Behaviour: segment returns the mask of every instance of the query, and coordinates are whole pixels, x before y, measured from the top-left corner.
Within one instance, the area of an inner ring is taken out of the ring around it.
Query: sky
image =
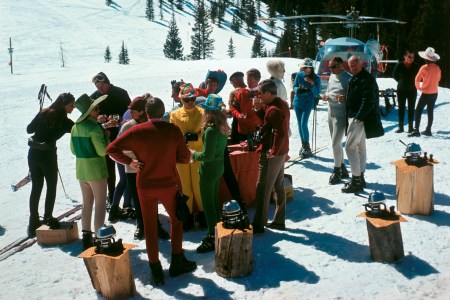
[[[132,240],[135,227],[132,222],[120,222],[114,225],[118,238],[138,246],[129,252],[137,293],[132,299],[421,299],[450,299],[450,200],[448,189],[450,176],[446,157],[450,156],[448,124],[450,89],[439,88],[433,128],[433,137],[408,138],[406,133],[397,135],[397,108],[383,119],[385,136],[367,141],[368,161],[365,195],[378,190],[386,194],[388,206],[397,205],[395,188],[396,180],[395,168],[391,162],[401,159],[406,147],[399,140],[408,143],[415,142],[441,162],[434,166],[434,212],[431,216],[403,215],[409,221],[401,224],[405,257],[398,264],[376,263],[371,259],[365,219],[356,217],[364,208],[365,199],[340,192],[342,185],[330,186],[327,181],[334,167],[327,121],[327,104],[320,102],[317,111],[317,146],[329,146],[315,157],[286,168],[285,172],[293,176],[294,200],[287,204],[286,231],[266,229],[266,233],[253,237],[254,271],[247,277],[233,279],[221,278],[215,271],[214,253],[198,254],[194,251],[206,233],[198,229],[184,234],[183,247],[188,258],[196,261],[198,266],[195,272],[174,278],[168,276],[170,261],[170,241],[159,241],[160,257],[167,283],[162,287],[153,287],[144,242]],[[27,174],[27,134],[25,128],[39,110],[38,93],[41,84],[45,83],[52,98],[69,91],[77,97],[84,93],[90,94],[95,90],[90,78],[100,71],[105,72],[113,84],[126,89],[132,98],[147,92],[162,99],[168,108],[172,105],[170,81],[182,79],[197,86],[203,81],[208,70],[222,69],[229,74],[258,67],[264,79],[269,77],[265,64],[269,58],[249,59],[253,39],[246,34],[238,35],[227,29],[214,28],[213,37],[216,41],[213,59],[202,61],[170,61],[164,58],[162,48],[171,14],[170,8],[165,6],[164,21],[147,22],[144,17],[145,1],[133,0],[116,1],[114,7],[106,7],[103,1],[88,0],[79,2],[65,0],[25,1],[4,0],[0,2],[0,40],[3,46],[0,55],[0,103],[4,124],[0,129],[1,136],[0,187],[2,194],[0,217],[0,249],[25,234],[28,220],[28,202],[31,184],[13,193],[10,186]],[[81,240],[66,245],[44,246],[36,244],[0,262],[0,299],[104,299],[93,288],[82,259],[76,257],[82,250]],[[75,175],[75,158],[69,150],[69,134],[58,140],[58,162],[62,181],[59,182],[54,214],[58,215],[83,201]],[[175,13],[186,55],[190,48],[190,29],[193,25],[191,6],[187,3],[188,13]],[[291,109],[290,157],[298,156],[300,142],[295,115]],[[289,74],[298,70],[299,59],[282,58],[286,65],[285,87],[289,90]],[[127,45],[131,61],[130,66],[119,65],[116,60],[122,41]],[[230,60],[225,53],[231,36],[235,42],[238,57]],[[391,78],[377,79],[381,89],[395,88],[397,83]],[[14,74],[10,74],[8,47],[12,37]],[[102,60],[107,45],[112,50],[113,61],[108,64]],[[275,38],[264,34],[266,47],[273,49]],[[168,229],[168,217],[160,204],[163,226]],[[220,95],[226,99],[232,87],[227,83]],[[75,121],[80,114],[75,109],[70,118]],[[66,66],[61,68],[61,46]],[[44,208],[44,200],[41,196],[40,213]],[[249,216],[253,218],[254,208],[249,208]],[[421,124],[426,124],[427,117],[424,113]],[[47,99],[44,106],[52,104]],[[228,13],[225,20],[232,20]]]

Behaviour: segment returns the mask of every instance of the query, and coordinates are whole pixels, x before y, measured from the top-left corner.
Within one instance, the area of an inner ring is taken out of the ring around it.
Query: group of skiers
[[[56,149],[56,141],[66,133],[71,133],[70,148],[76,159],[76,176],[79,181],[83,199],[82,218],[83,248],[93,246],[95,233],[105,222],[106,213],[109,208],[109,222],[115,222],[124,216],[136,218],[135,239],[145,238],[153,284],[164,285],[164,278],[158,252],[158,237],[172,240],[172,259],[169,272],[172,277],[194,270],[197,265],[185,257],[182,247],[183,230],[188,231],[194,226],[195,214],[201,228],[207,229],[207,234],[197,249],[198,254],[215,250],[215,225],[220,221],[219,182],[223,176],[233,198],[237,200],[248,222],[247,212],[231,167],[227,145],[249,140],[258,135],[257,150],[260,154],[259,173],[256,188],[256,209],[252,225],[254,233],[264,233],[264,227],[285,231],[285,218],[286,202],[284,184],[284,165],[289,151],[290,121],[290,105],[297,116],[298,129],[302,144],[299,154],[303,159],[312,155],[308,123],[311,114],[320,100],[321,86],[320,78],[314,71],[313,61],[307,58],[301,63],[292,83],[293,96],[289,105],[287,93],[283,81],[285,70],[282,60],[269,60],[266,65],[271,78],[261,81],[261,72],[253,67],[245,73],[239,71],[232,74],[229,79],[234,88],[230,93],[227,107],[219,93],[225,83],[226,74],[221,70],[209,73],[202,87],[196,88],[190,83],[172,81],[172,97],[177,104],[167,111],[162,100],[147,93],[131,101],[127,91],[112,84],[102,71],[91,78],[97,90],[90,96],[83,94],[77,99],[70,93],[62,93],[51,106],[40,111],[27,127],[27,132],[34,135],[29,139],[28,161],[32,180],[28,232],[31,237],[43,222],[53,229],[59,227],[59,221],[53,217],[58,171]],[[348,59],[349,74],[341,57],[333,57],[329,64],[331,74],[327,89],[322,98],[328,105],[328,118],[334,161],[334,168],[329,180],[329,184],[337,184],[350,176],[345,166],[342,145],[343,137],[347,134],[345,150],[349,159],[352,177],[341,190],[346,194],[361,191],[365,186],[366,138],[378,137],[384,134],[378,107],[378,87],[375,79],[364,69],[362,61],[356,55]],[[439,57],[431,47],[418,54],[428,62],[419,69],[412,62],[414,52],[405,51],[405,61],[396,65],[393,77],[398,81],[399,113],[399,132],[403,132],[403,122],[406,99],[408,99],[408,129],[411,136],[419,136],[420,116],[424,106],[428,105],[428,127],[422,134],[430,135],[440,73],[439,67],[434,63]],[[187,194],[190,217],[183,224],[176,216],[176,198],[180,193]],[[170,234],[165,231],[158,219],[158,202],[163,204],[170,218]],[[44,219],[39,220],[38,205],[45,179],[47,186]],[[271,193],[275,192],[275,212],[272,222],[267,222]],[[422,91],[415,116],[416,122],[413,129],[412,120],[416,92],[412,85],[413,80],[415,88]],[[67,116],[76,107],[82,115],[73,123]],[[123,209],[118,206],[123,195],[124,200]],[[94,208],[94,227],[90,222]],[[116,166],[120,177],[116,184]]]

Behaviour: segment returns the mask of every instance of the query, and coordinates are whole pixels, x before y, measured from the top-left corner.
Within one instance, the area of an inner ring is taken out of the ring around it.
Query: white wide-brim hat
[[[419,56],[423,58],[424,59],[431,61],[436,61],[440,59],[440,57],[439,55],[435,53],[435,49],[431,47],[429,47],[424,51],[420,51],[418,52]]]

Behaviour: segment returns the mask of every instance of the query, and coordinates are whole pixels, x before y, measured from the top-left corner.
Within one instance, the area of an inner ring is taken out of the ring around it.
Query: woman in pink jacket
[[[415,113],[415,124],[413,132],[407,136],[412,137],[419,137],[421,134],[427,136],[432,136],[431,129],[433,121],[433,113],[438,94],[438,84],[441,78],[441,71],[439,67],[435,62],[440,59],[440,55],[436,54],[434,48],[429,47],[424,51],[418,51],[419,55],[426,60],[426,64],[421,67],[415,79],[415,87],[422,92],[417,105]],[[428,123],[426,129],[420,133],[419,130],[422,112],[426,105],[427,107]]]

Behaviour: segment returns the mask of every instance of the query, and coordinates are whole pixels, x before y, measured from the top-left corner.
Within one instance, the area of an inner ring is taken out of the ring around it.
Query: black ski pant
[[[136,184],[137,174],[138,173],[126,173],[127,183],[129,187],[131,196],[135,210],[135,212],[136,222],[138,226],[143,226],[143,221],[142,212],[139,200],[138,192]]]
[[[111,159],[109,155],[105,156],[108,175],[107,181],[108,191],[108,200],[111,205],[112,203],[116,184],[115,161]]]
[[[230,160],[230,153],[228,148],[226,146],[224,153],[224,171],[223,175],[222,175],[226,183],[230,193],[234,200],[236,200],[240,206],[243,212],[246,213],[246,209],[244,201],[242,199],[238,183],[234,174]]]
[[[45,212],[44,217],[51,217],[53,212],[55,202],[57,185],[58,176],[57,157],[52,155],[44,160],[39,160],[28,158],[28,163],[31,176],[32,187],[29,201],[30,215],[30,220],[34,220],[37,221],[39,217],[39,202],[45,179],[47,191],[46,189]]]
[[[427,130],[431,131],[431,128],[433,123],[434,113],[434,109],[435,103],[437,99],[438,94],[436,93],[434,94],[422,94],[419,99],[419,101],[416,108],[415,115],[415,130],[419,130],[421,119],[422,112],[425,107],[426,105],[427,107],[428,123],[426,129]]]
[[[413,128],[414,116],[416,100],[417,96],[417,91],[418,90],[415,89],[411,90],[405,90],[407,91],[398,90],[397,94],[398,98],[398,113],[399,125],[399,129],[403,129],[404,125],[404,119],[406,107],[406,103],[407,103],[408,109],[408,127],[411,131]]]

